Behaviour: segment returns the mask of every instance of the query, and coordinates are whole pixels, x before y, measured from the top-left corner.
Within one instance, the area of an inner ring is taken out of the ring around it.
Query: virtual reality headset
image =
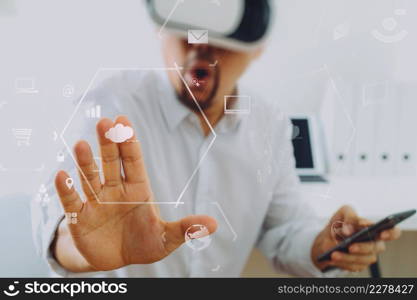
[[[189,44],[208,44],[237,51],[249,51],[260,46],[268,35],[272,20],[272,3],[268,0],[147,0],[147,4],[148,10],[152,19],[160,28],[160,35],[166,31],[177,35],[187,39]]]

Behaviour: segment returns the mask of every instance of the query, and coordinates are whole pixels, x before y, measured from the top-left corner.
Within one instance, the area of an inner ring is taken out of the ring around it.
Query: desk
[[[417,178],[387,178],[331,177],[328,183],[302,183],[302,192],[309,201],[312,207],[321,218],[323,223],[327,223],[331,215],[341,206],[345,204],[351,205],[361,216],[376,221],[383,218],[392,213],[415,208],[417,207]],[[417,277],[417,258],[415,254],[417,247],[417,217],[416,215],[399,224],[404,231],[400,239],[387,243],[387,251],[380,255],[379,260],[383,277]],[[242,275],[244,277],[285,277],[288,275],[277,275],[265,257],[257,251],[254,251]],[[369,277],[367,270],[360,273],[353,273],[345,276],[352,277]]]
[[[393,213],[417,208],[417,178],[413,177],[382,177],[378,178],[360,177],[330,177],[328,183],[302,183],[302,192],[318,215],[326,222],[338,208],[345,204],[350,205],[357,211],[360,216],[367,218],[373,221],[377,221]],[[417,230],[417,214],[398,225],[402,230]]]

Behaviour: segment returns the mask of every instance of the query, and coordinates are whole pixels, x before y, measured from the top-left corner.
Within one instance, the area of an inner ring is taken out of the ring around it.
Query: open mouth
[[[213,69],[209,67],[209,62],[203,61],[197,61],[190,65],[187,69],[185,73],[185,77],[187,82],[189,86],[195,89],[203,89],[209,85],[212,80],[213,82],[215,75]]]
[[[193,77],[198,80],[203,80],[209,76],[209,70],[205,68],[197,68],[193,70]]]
[[[203,109],[210,107],[214,96],[217,92],[219,81],[219,68],[215,68],[210,65],[213,59],[209,59],[194,57],[186,62],[182,73],[187,87],[191,90],[190,94],[185,88],[180,99],[184,104],[193,110],[196,110],[195,100],[199,101],[199,109]]]

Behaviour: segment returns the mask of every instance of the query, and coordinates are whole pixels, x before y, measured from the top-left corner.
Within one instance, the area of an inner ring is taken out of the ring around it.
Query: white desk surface
[[[338,208],[345,204],[350,205],[357,211],[360,216],[367,218],[373,221],[377,221],[393,213],[417,208],[417,178],[397,177],[382,177],[376,178],[358,177],[330,177],[328,183],[302,183],[302,190],[305,197],[311,201],[311,205],[319,216],[324,220],[328,220]],[[402,230],[417,230],[417,214],[398,225]]]

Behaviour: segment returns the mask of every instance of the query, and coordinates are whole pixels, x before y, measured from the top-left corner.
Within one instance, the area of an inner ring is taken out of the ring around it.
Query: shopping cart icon
[[[32,129],[23,128],[21,129],[17,129],[13,128],[12,131],[16,139],[17,143],[17,144],[19,147],[23,145],[28,146],[30,146],[30,140],[32,132]]]

